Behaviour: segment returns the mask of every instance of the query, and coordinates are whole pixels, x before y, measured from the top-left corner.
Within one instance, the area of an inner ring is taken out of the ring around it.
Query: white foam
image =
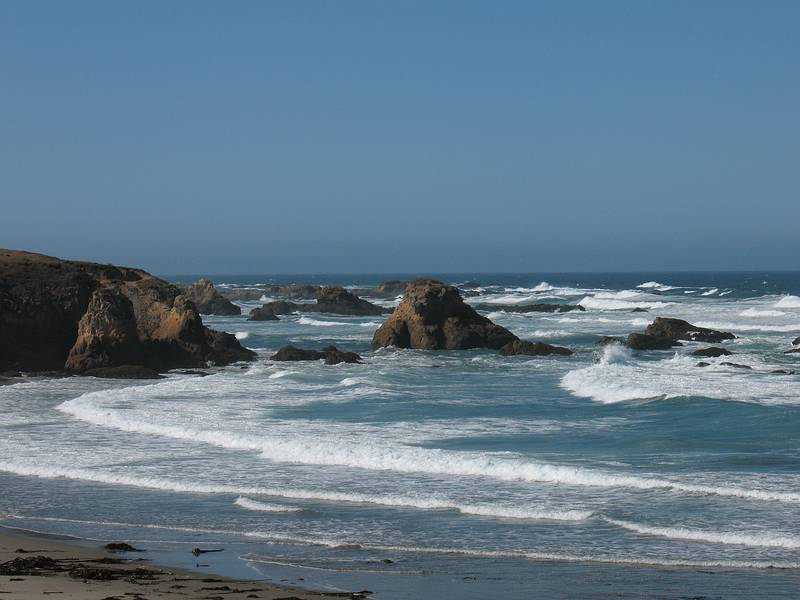
[[[133,390],[139,393],[158,393],[157,384],[152,386],[92,392],[61,404],[58,409],[86,422],[127,431],[157,435],[209,444],[232,449],[258,451],[264,459],[276,462],[337,466],[370,470],[463,477],[485,477],[505,481],[522,481],[610,488],[623,487],[652,490],[667,489],[685,492],[791,502],[800,502],[800,493],[710,486],[561,465],[556,465],[505,454],[456,451],[402,445],[380,438],[374,440],[330,435],[325,439],[313,432],[307,433],[295,431],[287,435],[259,436],[192,426],[167,424],[161,419],[146,420],[128,410],[114,409],[114,398]],[[629,369],[628,365],[613,364],[589,368],[614,369]],[[734,376],[728,375],[728,380],[735,380]],[[789,393],[785,384],[783,394]]]
[[[346,326],[351,324],[350,323],[330,321],[325,321],[319,320],[303,316],[305,317],[300,317],[297,321],[298,324],[319,327]]]
[[[777,308],[800,308],[800,297],[791,295],[785,295],[777,302],[773,305]]]
[[[739,315],[745,317],[780,317],[785,316],[788,314],[782,311],[768,310],[759,310],[754,308],[750,308],[740,312]]]
[[[244,331],[240,331],[235,333],[235,336],[237,340],[243,340],[248,338],[250,334],[249,332]]]
[[[635,308],[662,308],[676,304],[672,302],[648,301],[633,301],[610,298],[604,298],[593,296],[586,296],[577,303],[587,309],[616,311],[621,310],[631,310]]]
[[[664,284],[654,281],[650,281],[638,285],[637,288],[648,289],[654,289],[658,291],[667,291],[676,289],[675,287]]]
[[[301,508],[277,504],[257,501],[240,495],[234,502],[234,504],[244,509],[253,511],[278,513],[287,512],[298,512],[302,510]]]
[[[701,296],[711,296],[720,292],[718,288],[712,288],[702,293],[701,292]]]
[[[605,518],[606,522],[640,534],[676,539],[730,545],[741,545],[753,547],[771,547],[789,549],[800,549],[800,538],[770,533],[751,533],[707,531],[678,527],[663,527],[644,525],[627,521]]]

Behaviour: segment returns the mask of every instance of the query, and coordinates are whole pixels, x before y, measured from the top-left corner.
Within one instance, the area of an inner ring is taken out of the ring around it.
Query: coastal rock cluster
[[[179,288],[138,269],[85,262],[67,261],[39,254],[10,250],[0,250],[0,370],[85,372],[92,369],[119,367],[124,365],[140,366],[157,372],[178,367],[199,367],[209,363],[224,364],[254,358],[254,353],[242,347],[233,335],[211,330],[204,326],[196,306]]]
[[[262,307],[251,310],[249,318],[255,321],[278,320],[278,315],[290,314],[297,312],[315,312],[351,316],[375,316],[384,314],[391,310],[376,305],[360,298],[356,294],[338,286],[324,286],[317,291],[316,303],[297,303],[287,300],[279,300],[266,303]]]
[[[629,348],[639,350],[653,350],[668,349],[675,346],[682,346],[681,341],[693,341],[711,343],[718,343],[734,339],[734,335],[730,333],[696,326],[682,319],[658,317],[646,328],[645,333],[630,333],[626,340],[626,344]]]
[[[232,303],[230,300],[221,295],[210,280],[206,279],[200,279],[187,286],[181,286],[182,294],[194,303],[198,311],[202,314],[228,316],[241,314],[241,308]]]

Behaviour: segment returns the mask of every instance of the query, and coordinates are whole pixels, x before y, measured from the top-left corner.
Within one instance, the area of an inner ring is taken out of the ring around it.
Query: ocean
[[[490,598],[796,598],[800,587],[800,353],[785,354],[800,333],[800,273],[442,274],[439,280],[470,285],[481,293],[467,301],[500,306],[536,302],[580,303],[585,312],[515,314],[498,309],[483,313],[521,337],[575,349],[572,357],[503,357],[491,350],[447,351],[371,350],[371,337],[383,318],[297,313],[276,322],[247,322],[245,313],[262,302],[242,302],[244,316],[204,317],[206,325],[230,332],[259,354],[257,362],[208,369],[209,376],[175,373],[160,381],[118,381],[89,378],[41,378],[0,388],[0,524],[93,540],[123,540],[149,549],[148,558],[223,574],[275,580],[316,589],[373,591],[379,599]],[[688,353],[707,344],[689,342],[668,351],[634,352],[617,345],[598,346],[598,338],[642,331],[658,315],[735,333],[728,357],[698,359]],[[402,275],[210,276],[218,287],[274,283],[334,283],[363,288]],[[285,343],[313,349],[333,345],[362,354],[365,364],[276,363],[267,358]],[[198,559],[188,552],[194,546],[226,548]],[[202,275],[168,277],[186,283]],[[388,306],[398,300],[365,298]]]

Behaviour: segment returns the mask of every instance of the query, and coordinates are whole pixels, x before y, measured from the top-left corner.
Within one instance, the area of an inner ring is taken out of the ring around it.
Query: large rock
[[[519,340],[515,340],[505,345],[499,350],[499,354],[505,356],[519,355],[538,356],[544,356],[555,355],[568,356],[573,354],[573,351],[567,348],[556,346],[541,342],[534,342]]]
[[[674,346],[682,346],[679,342],[669,338],[645,334],[632,333],[627,336],[626,346],[632,349],[641,350],[655,350],[668,349]]]
[[[547,312],[545,313],[559,313],[575,311],[583,311],[587,310],[581,305],[577,305],[550,303],[533,303],[535,304],[517,305],[483,304],[474,304],[473,306],[476,310],[487,311],[487,312],[500,311],[518,313]]]
[[[654,322],[648,326],[645,333],[655,337],[677,340],[696,341],[710,343],[718,343],[723,341],[735,339],[734,335],[730,333],[707,328],[699,327],[682,320],[673,318],[657,317]]]
[[[143,270],[84,262],[66,261],[44,255],[12,250],[0,250],[0,370],[47,371],[68,370],[81,372],[90,369],[128,365],[143,366],[159,371],[180,367],[199,367],[211,362],[221,364],[254,358],[254,353],[241,347],[235,337],[211,331],[204,326],[195,305],[175,286],[153,276]]]
[[[334,286],[325,286],[320,290],[315,304],[299,305],[301,311],[327,313],[355,316],[375,316],[384,314],[387,310],[362,299],[342,287]]]
[[[187,286],[181,286],[184,295],[193,302],[201,314],[218,315],[222,316],[241,315],[241,309],[219,293],[213,285],[211,281],[207,279],[200,279]]]
[[[391,315],[373,335],[373,348],[389,346],[434,350],[439,349],[500,348],[506,344],[518,339],[514,334],[479,314],[464,302],[457,288],[431,279],[419,279],[408,283],[403,299]]]
[[[273,355],[270,358],[275,361],[309,361],[324,360],[326,364],[330,365],[342,363],[361,363],[362,359],[357,353],[342,351],[334,346],[330,346],[321,351],[313,350],[301,349],[291,345],[288,345],[281,348]]]
[[[792,343],[794,345],[800,345],[800,337],[795,338]]]

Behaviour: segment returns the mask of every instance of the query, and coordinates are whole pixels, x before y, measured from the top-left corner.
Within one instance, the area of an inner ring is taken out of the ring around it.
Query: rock
[[[391,280],[380,282],[375,291],[377,295],[388,297],[393,297],[404,294],[408,281],[396,280]]]
[[[195,305],[201,314],[219,315],[224,316],[241,314],[241,309],[219,293],[215,288],[210,280],[206,279],[200,279],[187,286],[181,286],[184,295],[190,299]]]
[[[107,543],[104,547],[107,551],[112,552],[142,552],[142,550],[136,548],[129,544],[125,543]]]
[[[57,560],[43,555],[38,555],[27,557],[19,557],[0,564],[0,575],[7,576],[18,576],[20,575],[31,576],[42,575],[41,571],[63,571],[64,569]]]
[[[261,307],[251,310],[249,314],[248,320],[253,321],[278,321],[279,319],[271,308],[265,305]]]
[[[640,313],[649,312],[649,309],[641,307],[636,307],[630,312],[635,313]]]
[[[90,376],[100,378],[125,379],[159,379],[164,378],[157,372],[147,367],[134,365],[122,365],[115,367],[102,367],[84,370],[82,374],[86,376]]]
[[[250,312],[249,320],[277,320],[277,315],[284,315],[291,314],[298,311],[302,305],[298,305],[293,302],[281,300],[265,303],[262,307],[254,309]],[[268,318],[275,315],[275,319]]]
[[[265,289],[260,287],[226,287],[216,291],[225,298],[229,300],[248,301],[259,301],[265,294]]]
[[[702,361],[701,361],[696,364],[697,367],[705,367],[710,366],[710,363]]]
[[[680,340],[695,341],[711,343],[718,343],[727,340],[735,339],[734,335],[730,333],[706,328],[698,327],[679,319],[659,317],[646,328],[646,334],[656,337],[667,338],[673,340]]]
[[[654,350],[669,349],[674,346],[680,346],[681,344],[669,338],[645,334],[632,333],[628,335],[626,342],[627,347],[638,350]]]
[[[303,312],[315,312],[354,316],[375,316],[384,314],[385,309],[360,298],[354,294],[341,287],[335,286],[325,286],[319,292],[316,304],[304,305],[298,305]]]
[[[545,312],[550,313],[560,313],[574,311],[585,311],[584,307],[580,305],[559,304],[537,303],[532,304],[520,305],[477,304],[473,305],[474,309],[489,312],[500,311],[518,313]]]
[[[785,351],[786,354],[793,353],[800,353],[800,348],[795,348],[793,349],[792,349]]]
[[[270,357],[271,360],[278,361],[305,361],[324,360],[326,364],[331,365],[343,362],[350,363],[361,363],[362,359],[357,353],[341,351],[334,346],[329,346],[322,351],[301,349],[291,345],[287,345],[279,349],[277,353]]]
[[[795,338],[792,343],[794,345],[800,345],[800,337]]]
[[[727,366],[740,369],[752,370],[753,369],[751,366],[739,364],[738,363],[726,362],[721,362],[720,365]]]
[[[156,371],[182,367],[203,367],[209,362],[221,363],[252,359],[256,354],[241,347],[235,337],[213,332],[205,327],[195,305],[175,286],[153,276],[143,270],[84,262],[66,261],[44,255],[12,250],[0,250],[0,371],[10,369],[39,372],[66,369],[75,373],[103,367],[143,366]]]
[[[520,340],[514,340],[500,348],[499,354],[505,356],[519,355],[538,356],[558,355],[563,356],[573,355],[573,351],[567,348],[552,345],[540,342],[532,342]]]
[[[439,349],[500,348],[506,344],[518,339],[515,335],[480,315],[471,307],[464,302],[457,288],[431,279],[419,279],[408,283],[403,299],[391,315],[373,335],[373,348],[389,346],[434,350]]]
[[[621,337],[615,336],[602,336],[597,342],[598,346],[599,345],[605,346],[611,344],[617,344],[626,345],[626,339]]]
[[[691,356],[706,357],[716,357],[732,355],[733,353],[725,348],[715,347],[710,347],[706,348],[700,349],[691,352]]]
[[[288,285],[275,285],[267,286],[264,291],[265,295],[281,298],[287,298],[293,300],[311,300],[317,298],[322,286],[309,284],[292,284]]]
[[[781,374],[794,375],[796,371],[790,370],[779,369],[771,371],[772,374]]]

